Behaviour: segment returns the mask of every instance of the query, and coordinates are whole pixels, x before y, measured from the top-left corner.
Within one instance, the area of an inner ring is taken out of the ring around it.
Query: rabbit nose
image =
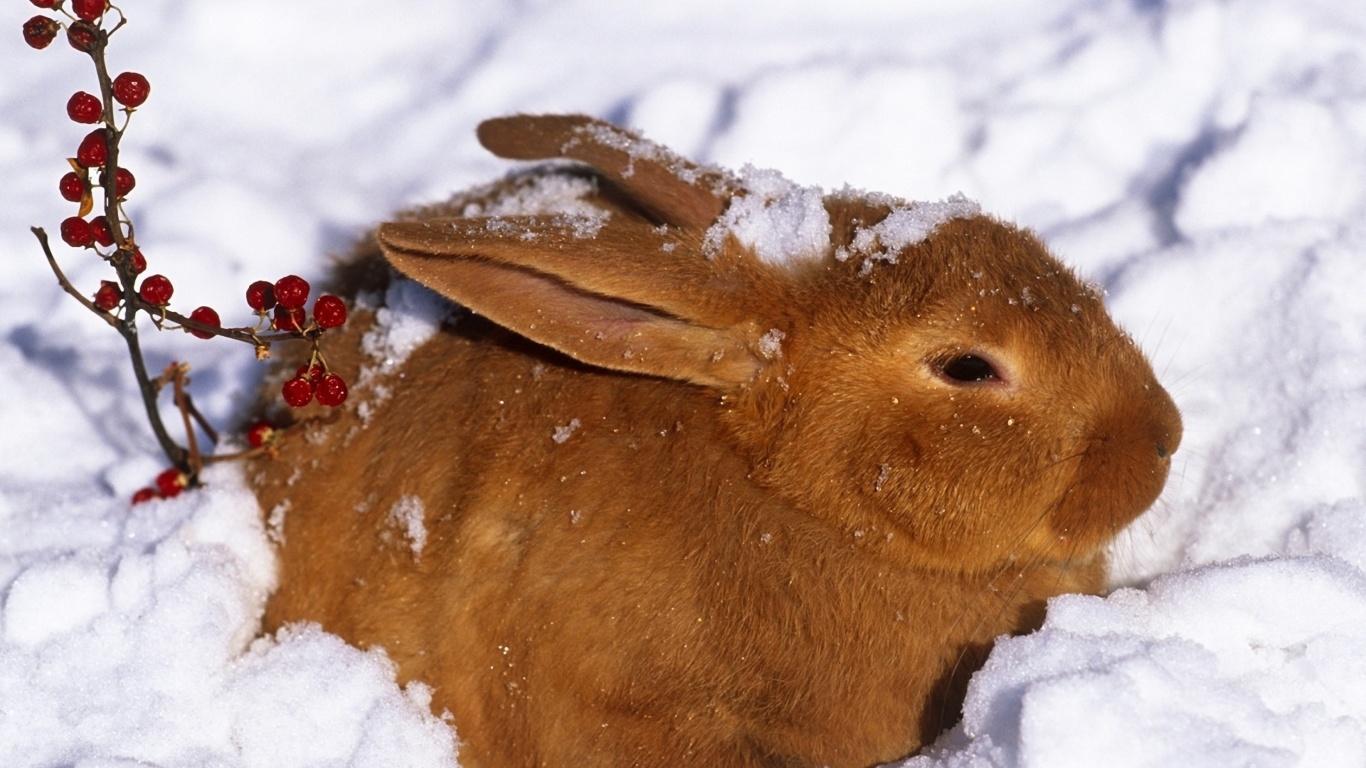
[[[1176,452],[1182,439],[1183,427],[1180,414],[1170,396],[1164,389],[1157,385],[1153,385],[1155,413],[1154,426],[1155,445],[1158,458],[1163,461]]]

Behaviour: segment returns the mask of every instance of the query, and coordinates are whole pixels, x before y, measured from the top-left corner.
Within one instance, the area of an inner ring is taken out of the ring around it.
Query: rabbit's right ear
[[[686,233],[620,217],[606,222],[590,237],[553,215],[386,223],[377,230],[377,238],[389,263],[410,277],[512,331],[590,365],[684,381],[728,390],[754,379],[761,365],[755,324],[740,319],[743,296],[717,294],[743,291],[744,281],[737,276],[722,277]]]
[[[726,197],[725,178],[720,172],[702,168],[670,150],[614,125],[582,115],[517,115],[487,120],[478,125],[477,136],[484,147],[502,158],[525,160],[568,158],[589,164],[626,191],[631,198],[660,222],[702,230],[711,225],[723,211]]]

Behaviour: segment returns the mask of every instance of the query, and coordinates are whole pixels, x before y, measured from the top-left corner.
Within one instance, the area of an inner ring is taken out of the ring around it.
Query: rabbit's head
[[[814,516],[833,521],[858,545],[876,548],[918,565],[979,574],[1012,562],[1086,561],[1157,498],[1182,435],[1179,414],[1136,345],[1107,315],[1098,290],[1081,282],[1029,233],[981,215],[965,200],[922,205],[846,191],[824,196],[757,172],[739,176],[697,167],[625,131],[585,118],[524,116],[485,122],[479,137],[499,155],[522,159],[565,157],[589,163],[603,176],[605,205],[597,217],[549,213],[518,216],[430,219],[383,225],[377,239],[396,268],[499,324],[592,366],[671,379],[714,390],[721,420],[759,483]]]
[[[1086,560],[1157,499],[1182,432],[1178,412],[1133,341],[1112,323],[1095,288],[1083,284],[1030,234],[982,216],[947,220],[925,239],[889,255],[894,264],[829,257],[801,272],[782,301],[762,304],[783,314],[763,319],[782,334],[782,356],[766,366],[757,384],[737,391],[734,407],[766,484],[799,497],[803,507],[838,515],[852,536],[890,545],[903,541],[917,562],[969,572],[993,568],[1007,560],[1050,561]],[[876,220],[846,223],[846,236],[853,240]]]

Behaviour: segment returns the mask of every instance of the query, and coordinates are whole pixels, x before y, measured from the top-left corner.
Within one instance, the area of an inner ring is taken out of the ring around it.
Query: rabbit
[[[868,766],[911,755],[955,722],[971,676],[997,636],[1037,629],[1050,596],[1104,589],[1107,543],[1159,497],[1182,435],[1181,417],[1138,346],[1107,315],[1100,292],[1057,261],[1034,234],[984,215],[962,197],[930,205],[846,189],[827,194],[751,168],[738,173],[692,163],[634,133],[586,116],[516,116],[482,122],[478,140],[501,158],[542,161],[502,180],[380,225],[335,273],[335,288],[353,298],[352,320],[324,340],[327,366],[356,384],[346,405],[273,414],[288,424],[274,456],[251,469],[251,480],[279,538],[279,587],[267,606],[264,630],[310,621],[363,647],[383,647],[403,679],[430,685],[432,711],[450,713],[463,766]],[[394,312],[383,300],[427,292],[429,330],[406,357],[377,342]]]

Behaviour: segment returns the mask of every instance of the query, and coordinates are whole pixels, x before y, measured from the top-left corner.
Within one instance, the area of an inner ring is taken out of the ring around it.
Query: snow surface
[[[798,185],[879,190],[907,199],[946,200],[960,191],[991,213],[1037,228],[1059,254],[1105,288],[1112,311],[1142,342],[1185,415],[1186,434],[1167,493],[1117,544],[1113,595],[1056,599],[1041,632],[1001,642],[970,689],[963,724],[910,766],[1363,765],[1366,756],[1366,265],[1366,4],[1344,0],[924,0],[849,0],[836,10],[789,3],[439,0],[193,3],[128,0],[131,21],[110,48],[113,68],[143,71],[153,85],[123,151],[139,182],[129,204],[151,266],[174,279],[177,299],[248,317],[239,293],[251,280],[324,273],[329,255],[388,212],[489,180],[509,167],[479,149],[472,130],[482,117],[519,111],[580,111],[621,121],[692,158],[731,167],[778,168]],[[19,27],[36,9],[12,2],[0,20],[12,30],[0,50],[0,166],[6,170],[0,231],[8,277],[0,286],[0,409],[6,460],[0,468],[0,766],[450,766],[454,734],[427,710],[424,687],[397,688],[387,662],[311,627],[256,640],[256,622],[274,576],[262,514],[232,468],[214,470],[210,490],[130,509],[125,499],[163,466],[139,412],[119,339],[58,290],[27,227],[54,228],[69,209],[54,188],[82,131],[62,117],[70,93],[93,86],[88,64],[59,42],[41,53],[20,44]],[[220,425],[242,412],[261,369],[243,347],[148,331],[144,336],[152,366],[190,360],[197,403]],[[82,254],[58,250],[70,277],[93,292],[106,268]],[[416,310],[405,334],[375,344],[398,356],[433,317]]]

